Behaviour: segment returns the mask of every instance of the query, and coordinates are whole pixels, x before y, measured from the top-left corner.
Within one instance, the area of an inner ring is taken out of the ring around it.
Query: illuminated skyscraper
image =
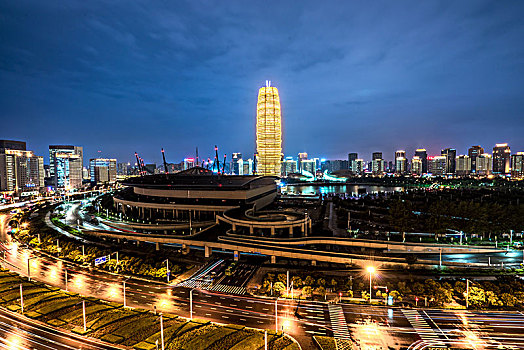
[[[496,144],[493,148],[493,159],[492,157],[493,165],[493,174],[510,174],[510,148],[506,142],[502,144]]]
[[[266,81],[266,86],[259,89],[257,108],[256,132],[257,164],[257,173],[261,175],[267,175],[280,176],[280,172],[282,148],[281,111],[279,96],[277,88],[270,86],[270,81]]]

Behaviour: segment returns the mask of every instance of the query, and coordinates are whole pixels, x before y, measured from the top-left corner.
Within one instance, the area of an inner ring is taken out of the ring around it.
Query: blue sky
[[[255,113],[258,88],[269,78],[280,91],[283,114],[284,154],[294,156],[302,150],[319,157],[345,159],[348,152],[357,152],[366,160],[375,151],[383,151],[385,159],[392,159],[395,149],[406,149],[409,155],[418,147],[426,147],[431,155],[446,147],[455,147],[460,155],[471,145],[479,144],[489,151],[495,143],[508,142],[514,151],[524,151],[524,1],[225,1],[18,1],[0,0],[0,138],[26,140],[29,148],[45,156],[49,144],[72,144],[84,146],[86,159],[98,154],[127,161],[138,151],[148,162],[161,162],[160,148],[165,148],[168,161],[179,161],[199,147],[201,156],[211,156],[216,143],[222,153],[240,152],[251,157],[255,147]]]

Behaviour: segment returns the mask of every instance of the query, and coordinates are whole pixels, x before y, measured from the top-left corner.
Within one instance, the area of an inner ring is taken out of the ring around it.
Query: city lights
[[[257,174],[264,175],[280,176],[282,145],[281,110],[278,89],[270,86],[270,82],[266,82],[266,87],[260,88],[258,96],[256,126],[256,139],[257,161]]]

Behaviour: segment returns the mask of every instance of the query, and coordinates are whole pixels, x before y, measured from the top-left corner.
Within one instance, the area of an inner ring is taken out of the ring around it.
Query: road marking
[[[423,341],[430,343],[433,347],[444,348],[448,348],[441,340],[432,328],[428,324],[422,316],[417,310],[409,309],[401,309],[402,312],[411,325]]]
[[[222,318],[226,318],[226,319],[230,317],[223,315],[222,314]]]

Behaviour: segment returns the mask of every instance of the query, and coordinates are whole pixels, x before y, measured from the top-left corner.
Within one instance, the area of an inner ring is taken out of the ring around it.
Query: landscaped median
[[[69,331],[98,339],[127,348],[146,350],[153,350],[161,341],[160,316],[143,309],[124,308],[121,304],[81,296],[75,293],[69,293],[40,282],[31,281],[5,269],[0,269],[0,306],[16,312],[21,313],[20,285],[22,285],[23,301],[23,312],[26,316]],[[239,350],[244,349],[264,349],[264,331],[237,325],[221,325],[198,319],[190,321],[172,314],[163,314],[163,325],[165,349],[212,349],[216,350],[225,349]],[[299,349],[298,345],[288,336],[272,331],[268,333],[268,349],[279,349],[294,350]],[[86,331],[84,331],[83,304],[85,303]]]

